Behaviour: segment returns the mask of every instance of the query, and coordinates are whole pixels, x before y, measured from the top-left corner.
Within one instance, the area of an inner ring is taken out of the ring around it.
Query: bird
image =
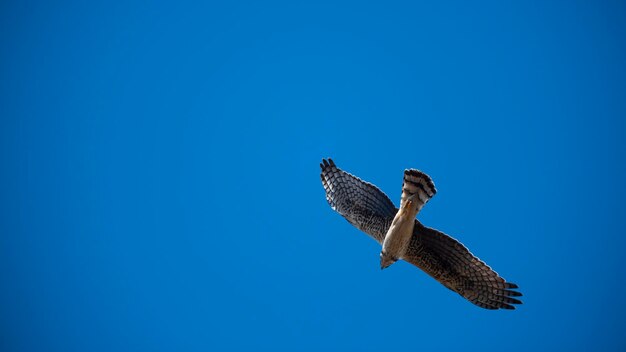
[[[380,266],[383,270],[399,260],[403,260],[419,268],[449,289],[457,293],[476,306],[491,310],[506,309],[511,310],[522,301],[516,297],[523,296],[516,284],[508,282],[486,264],[470,252],[463,244],[447,234],[423,225],[416,217],[422,208],[437,192],[433,181],[427,174],[415,169],[404,170],[400,208],[396,208],[390,198],[376,186],[338,168],[332,158],[327,158],[320,163],[322,184],[330,207],[344,217],[348,222],[374,239],[383,247],[380,253]]]

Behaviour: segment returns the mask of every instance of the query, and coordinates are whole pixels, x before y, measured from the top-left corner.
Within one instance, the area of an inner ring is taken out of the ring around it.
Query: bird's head
[[[395,257],[386,253],[385,251],[381,251],[380,256],[380,264],[381,270],[382,270],[388,267],[394,263],[399,259]]]

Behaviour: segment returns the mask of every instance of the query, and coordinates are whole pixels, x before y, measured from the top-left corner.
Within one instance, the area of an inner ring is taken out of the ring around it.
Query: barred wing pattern
[[[326,192],[326,198],[331,208],[339,213],[353,225],[382,244],[387,231],[396,213],[397,209],[388,197],[375,186],[337,168],[331,158],[320,164],[322,170],[321,177],[322,183]]]
[[[488,266],[474,255],[463,245],[453,238],[441,232],[423,225],[416,219],[413,234],[403,259],[421,269],[448,288],[456,292],[477,306],[488,309],[514,309],[513,305],[523,303],[515,298],[523,295],[516,290],[518,285],[507,282]],[[328,159],[320,164],[322,170],[321,178],[326,194],[326,198],[331,207],[356,227],[368,234],[381,244],[395,215],[398,210],[387,196],[375,186],[338,168],[332,160]],[[430,199],[436,192],[434,185],[428,176],[424,174],[423,179],[431,182],[422,184]],[[405,182],[403,186],[403,196],[407,178],[405,173]]]
[[[507,282],[486,264],[476,257],[462,244],[453,238],[441,232],[423,225],[416,219],[411,241],[403,259],[408,262],[420,268],[445,286],[459,294],[476,305],[488,309],[515,309],[513,305],[523,303],[514,297],[523,296],[520,292],[513,290],[519,288],[516,284]]]

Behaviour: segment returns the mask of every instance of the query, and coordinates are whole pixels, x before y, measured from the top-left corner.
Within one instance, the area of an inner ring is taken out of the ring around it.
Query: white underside
[[[415,222],[415,214],[410,214],[413,212],[407,211],[403,211],[401,208],[396,215],[387,233],[383,242],[383,252],[396,258],[401,259],[403,258],[411,238]]]

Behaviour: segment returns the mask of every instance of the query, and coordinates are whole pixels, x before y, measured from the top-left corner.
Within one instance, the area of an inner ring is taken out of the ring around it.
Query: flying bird
[[[401,259],[418,267],[449,289],[457,293],[477,306],[488,309],[515,309],[514,305],[523,303],[514,297],[522,296],[516,284],[508,282],[472,253],[462,244],[453,238],[437,230],[422,225],[415,217],[422,208],[437,192],[433,182],[429,176],[419,170],[409,169],[404,171],[400,208],[396,208],[387,195],[374,185],[338,168],[330,158],[321,162],[321,179],[329,205],[353,225],[370,236],[383,246],[380,255],[380,267],[384,269]]]

